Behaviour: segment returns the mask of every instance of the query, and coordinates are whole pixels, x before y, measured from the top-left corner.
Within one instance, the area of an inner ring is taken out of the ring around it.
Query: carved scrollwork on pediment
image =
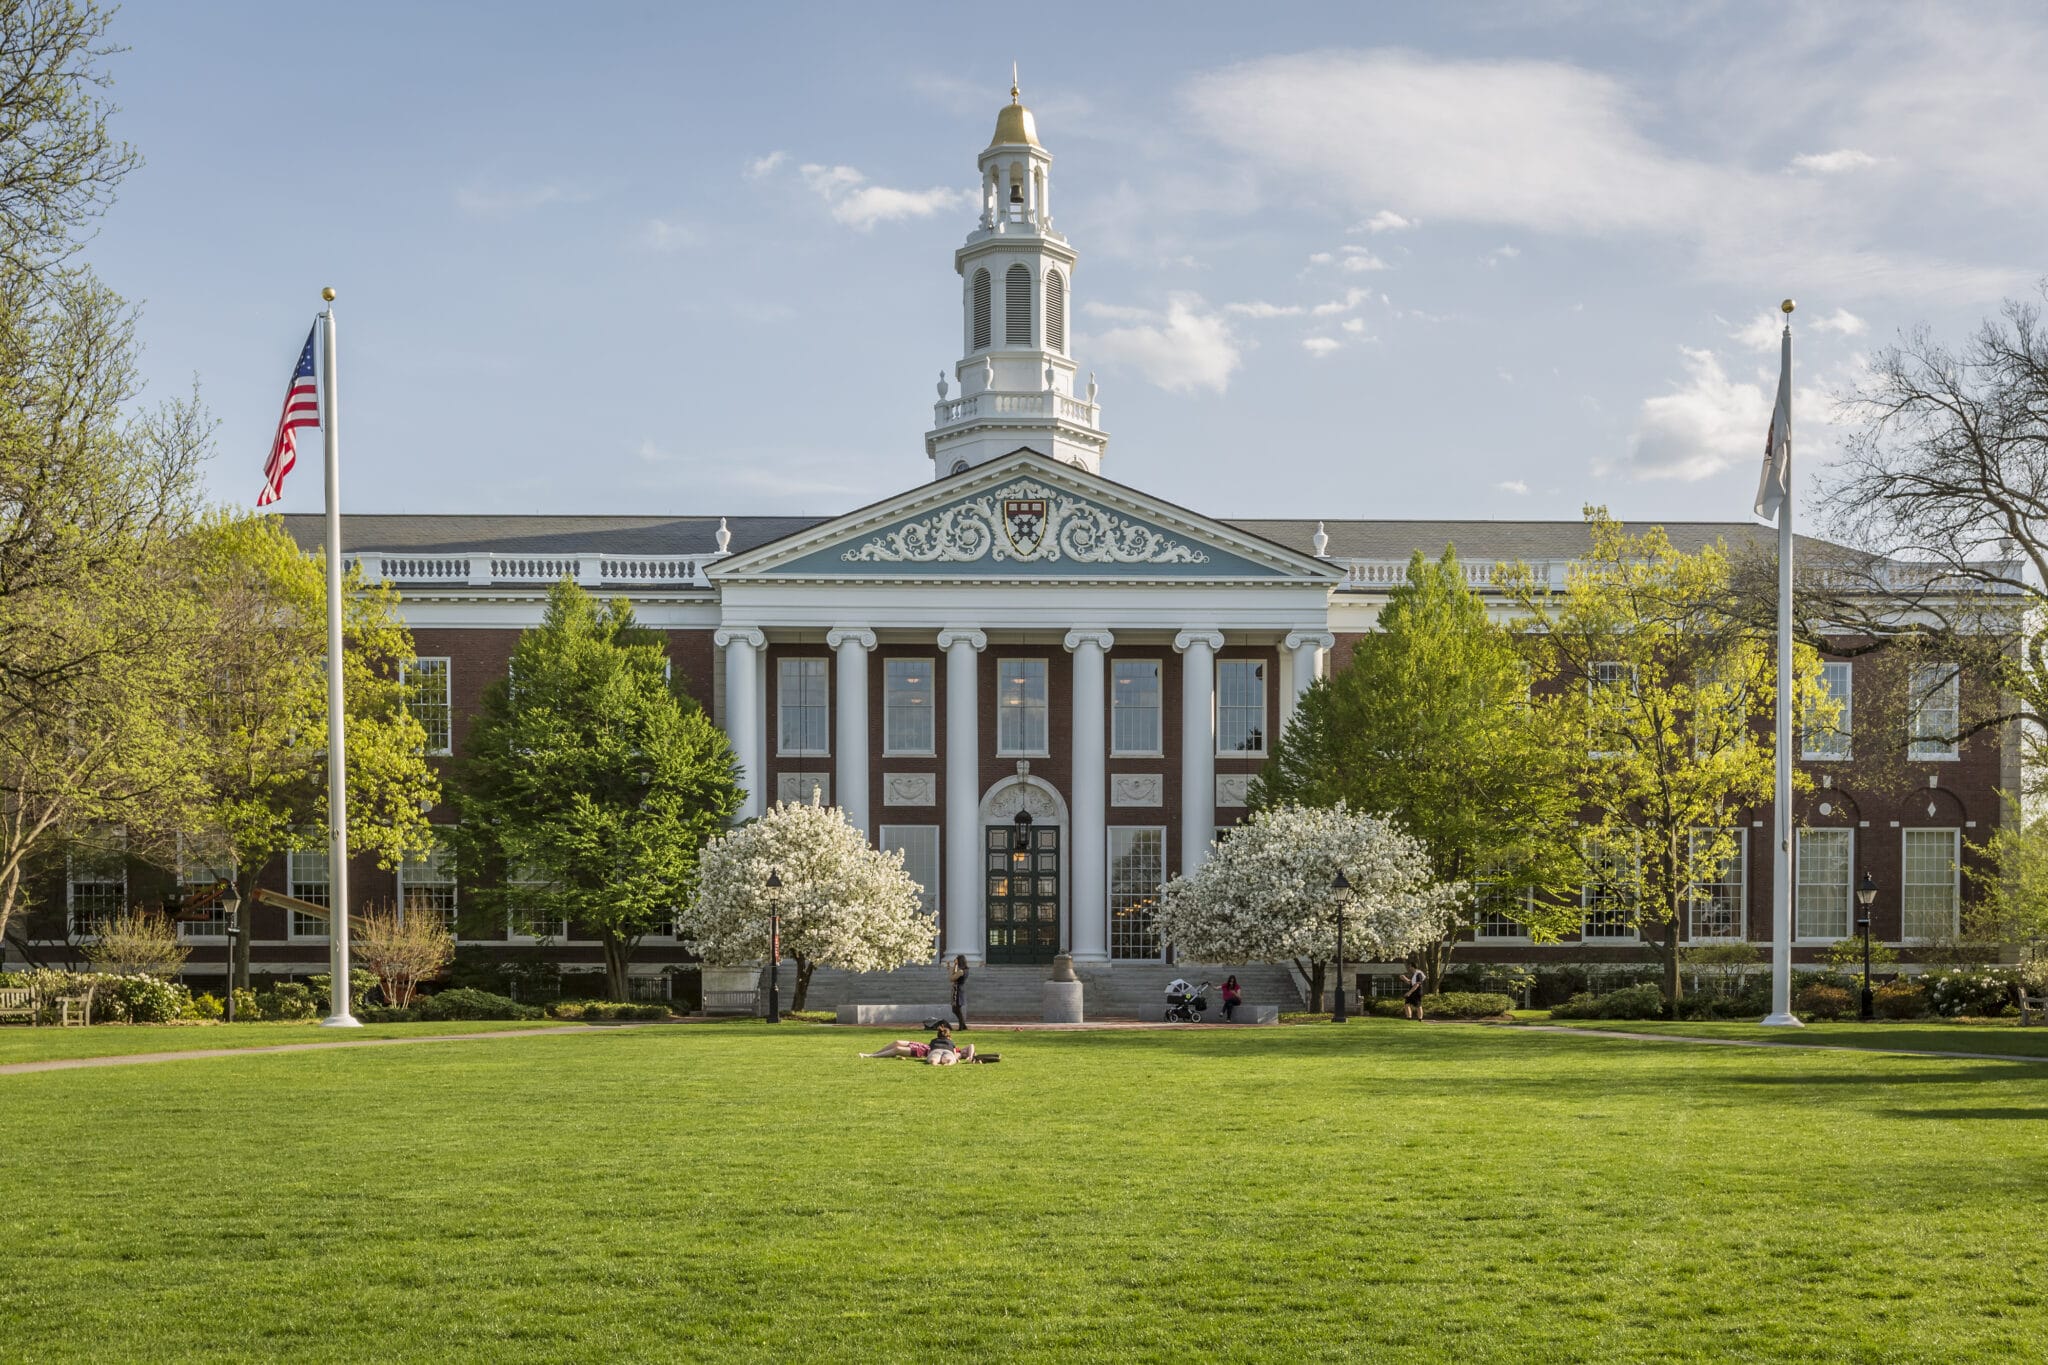
[[[1020,480],[983,496],[967,499],[842,552],[848,562],[969,563],[982,560],[1095,564],[1200,564],[1209,558],[1203,550],[1076,497],[1029,480]]]

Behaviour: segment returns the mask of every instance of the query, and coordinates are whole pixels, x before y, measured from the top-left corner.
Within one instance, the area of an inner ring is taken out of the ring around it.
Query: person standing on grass
[[[956,957],[946,970],[951,987],[951,1007],[958,1027],[964,1031],[968,1026],[964,1016],[964,1001],[969,972],[967,960],[963,954]]]
[[[1234,1022],[1235,1011],[1242,1003],[1241,989],[1234,974],[1227,977],[1221,988],[1222,1011],[1225,1022]]]
[[[1424,972],[1418,967],[1402,978],[1407,987],[1404,999],[1404,1013],[1407,1018],[1420,1021],[1423,1017],[1423,996],[1427,978]]]

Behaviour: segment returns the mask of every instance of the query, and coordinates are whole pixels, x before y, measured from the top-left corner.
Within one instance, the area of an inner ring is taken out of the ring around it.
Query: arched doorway
[[[1069,819],[1066,801],[1052,785],[1028,774],[1028,765],[1020,765],[1021,772],[990,786],[979,804],[983,862],[983,951],[988,963],[1048,963],[1071,942],[1067,840]],[[1029,847],[1020,847],[1015,817],[1020,810],[1030,813]]]

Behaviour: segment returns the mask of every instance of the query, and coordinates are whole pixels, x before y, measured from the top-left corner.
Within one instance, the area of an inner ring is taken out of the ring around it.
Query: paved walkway
[[[267,1045],[242,1048],[225,1048],[33,1061],[0,1065],[0,1075],[269,1054],[442,1042],[507,1039],[611,1031],[622,1029],[661,1026],[655,1022],[637,1023],[577,1024],[527,1029]]]
[[[1535,1024],[1502,1025],[1525,1031],[1569,1034],[1579,1036],[1666,1043],[1684,1043],[1765,1049],[1852,1052],[1928,1058],[2036,1063],[2048,1063],[2048,1057],[2022,1054],[1932,1050],[1895,1047],[1872,1047],[1814,1042],[1810,1043],[1721,1038],[1681,1034],[1648,1033]]]

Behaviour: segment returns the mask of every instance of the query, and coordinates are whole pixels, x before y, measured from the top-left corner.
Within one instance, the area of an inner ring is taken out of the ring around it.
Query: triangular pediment
[[[1340,576],[1332,566],[1027,449],[880,502],[725,561],[710,570],[714,580],[1026,579],[1235,581],[1318,580]]]

